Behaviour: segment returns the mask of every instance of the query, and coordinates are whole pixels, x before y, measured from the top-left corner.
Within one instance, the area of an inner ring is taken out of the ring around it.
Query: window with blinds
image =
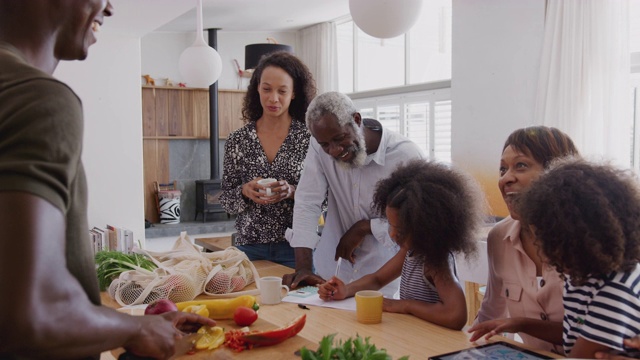
[[[435,90],[374,97],[354,99],[354,103],[363,118],[373,118],[378,120],[386,129],[400,133],[414,142],[432,159],[451,163],[451,111],[450,88],[444,88]]]

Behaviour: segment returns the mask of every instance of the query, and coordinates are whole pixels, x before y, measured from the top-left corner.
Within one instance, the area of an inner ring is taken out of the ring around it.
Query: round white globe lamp
[[[188,86],[202,88],[208,87],[217,81],[220,76],[222,69],[222,61],[220,56],[217,51],[208,45],[204,40],[203,34],[202,11],[202,0],[197,0],[197,19],[196,40],[191,46],[183,51],[179,59],[179,70],[181,75]]]
[[[424,0],[349,0],[349,7],[352,18],[356,25],[364,32],[373,37],[384,39],[396,37],[409,31],[419,18]]]

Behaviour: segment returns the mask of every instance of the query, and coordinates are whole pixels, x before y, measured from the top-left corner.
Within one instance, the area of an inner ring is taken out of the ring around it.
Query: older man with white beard
[[[406,138],[385,128],[375,119],[363,119],[347,95],[335,92],[328,92],[317,97],[310,103],[306,116],[306,124],[312,136],[304,164],[304,169],[297,189],[292,229],[287,230],[286,237],[295,249],[296,272],[284,276],[284,283],[294,288],[302,284],[313,285],[323,283],[334,275],[348,283],[377,270],[383,265],[399,250],[390,237],[386,220],[380,218],[370,206],[377,181],[387,177],[400,163],[417,158],[426,158],[419,146]],[[322,235],[318,236],[316,230],[324,198],[328,196],[328,210]],[[399,279],[380,289],[388,297],[393,297],[398,290]],[[338,268],[338,258],[345,259]]]

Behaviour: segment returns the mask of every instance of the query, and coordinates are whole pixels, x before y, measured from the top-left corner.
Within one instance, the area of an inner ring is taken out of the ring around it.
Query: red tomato
[[[258,319],[258,315],[256,311],[248,307],[240,306],[234,312],[233,318],[237,325],[242,326],[248,326],[254,323]]]

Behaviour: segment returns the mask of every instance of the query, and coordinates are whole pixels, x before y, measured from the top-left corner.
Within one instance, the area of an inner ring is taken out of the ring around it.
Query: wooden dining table
[[[276,305],[264,305],[260,307],[258,321],[252,325],[251,329],[262,330],[273,329],[286,325],[301,314],[306,314],[306,325],[298,335],[274,346],[246,350],[239,353],[222,350],[203,351],[190,355],[184,355],[178,358],[187,360],[224,358],[279,359],[299,359],[295,352],[303,346],[313,350],[318,348],[320,340],[326,335],[335,334],[335,341],[357,337],[368,338],[378,349],[384,348],[393,359],[408,355],[410,359],[426,359],[431,356],[447,353],[472,347],[478,345],[469,341],[469,334],[464,331],[455,331],[428,322],[411,315],[384,312],[382,318],[382,322],[378,324],[362,324],[357,322],[355,311],[315,306],[308,306],[308,310],[303,309],[294,303],[283,302]],[[260,276],[282,276],[293,271],[293,269],[268,261],[253,261]],[[102,293],[103,305],[115,308],[121,307],[106,293]],[[497,336],[490,341],[506,341],[527,349],[527,347],[504,337]],[[240,328],[228,320],[222,320],[217,323],[226,328]],[[553,358],[563,358],[560,356],[549,352],[535,351]],[[123,351],[119,349],[109,353],[114,357]],[[108,359],[107,354],[103,354],[103,359]],[[205,295],[197,298],[207,298]],[[218,357],[215,352],[221,352]]]

